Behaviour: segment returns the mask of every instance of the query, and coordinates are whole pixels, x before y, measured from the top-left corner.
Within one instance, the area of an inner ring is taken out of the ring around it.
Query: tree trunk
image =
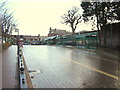
[[[106,47],[106,19],[105,12],[104,8],[105,10],[105,5],[103,5],[102,8],[102,19],[103,23],[102,21],[103,27],[103,32],[104,44],[105,49]]]
[[[3,43],[4,33],[3,28],[3,24],[2,26],[2,45]]]
[[[99,22],[98,24],[99,20],[98,9],[97,11],[98,7],[98,5],[96,1],[95,5],[96,3],[95,7],[96,5],[96,10],[95,10],[97,21],[97,28],[98,36],[97,34],[98,42],[98,47],[101,47],[101,38],[100,33]]]
[[[100,31],[98,23],[97,22],[97,27],[98,31],[97,29],[98,34],[97,39],[98,37],[98,46],[101,47],[101,40]]]
[[[97,19],[97,27],[98,37],[97,35],[98,39],[98,46],[101,47],[101,41],[100,30],[98,20],[99,22],[98,15],[99,14],[96,15]]]
[[[5,40],[5,44],[7,40],[6,36],[7,38],[6,33],[6,31],[4,35]]]
[[[72,29],[72,33],[74,34],[75,33],[75,29]]]
[[[3,34],[4,34],[2,30],[2,45],[3,43],[3,37],[4,39]]]
[[[73,25],[73,23],[71,23],[71,27],[73,35],[75,33],[75,29]]]

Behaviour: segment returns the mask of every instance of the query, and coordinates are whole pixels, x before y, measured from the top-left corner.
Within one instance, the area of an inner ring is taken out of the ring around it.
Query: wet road
[[[29,70],[37,70],[37,72],[29,72],[30,76],[33,76],[32,81],[34,88],[113,88],[117,87],[118,83],[118,63],[114,60],[106,56],[106,58],[104,55],[100,55],[95,52],[86,51],[78,49],[74,49],[66,48],[55,46],[24,46],[23,51],[23,52],[28,69]]]

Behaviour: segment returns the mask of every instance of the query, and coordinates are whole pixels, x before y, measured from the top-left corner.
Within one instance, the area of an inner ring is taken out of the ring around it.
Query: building
[[[40,36],[40,41],[41,41],[48,37],[49,36]]]
[[[24,35],[20,35],[19,37],[21,37],[19,38],[23,40],[21,42],[25,45],[31,44],[32,45],[40,44],[40,37],[38,36]],[[17,44],[18,38],[18,35],[12,35],[12,42],[13,44]]]
[[[84,30],[83,30],[78,33],[80,34],[90,33],[97,32],[97,30],[90,31]]]
[[[48,35],[48,37],[59,35],[71,34],[72,33],[65,30],[55,29],[57,28],[53,29],[50,27]]]
[[[40,37],[38,36],[24,35],[23,36],[24,40],[24,44],[39,44],[40,40]]]

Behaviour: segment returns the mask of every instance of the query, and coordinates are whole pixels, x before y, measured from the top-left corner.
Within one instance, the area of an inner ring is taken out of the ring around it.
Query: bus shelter
[[[98,41],[97,32],[92,32],[94,33],[88,33],[76,35],[76,47],[79,48],[93,49],[97,49],[98,43]]]

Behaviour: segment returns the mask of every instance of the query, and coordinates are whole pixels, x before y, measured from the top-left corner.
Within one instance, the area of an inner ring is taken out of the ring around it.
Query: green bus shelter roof
[[[93,35],[97,36],[97,32],[93,32],[91,33],[87,33],[74,35],[73,37],[77,38],[81,38],[82,36],[82,38],[88,36],[93,36]]]

